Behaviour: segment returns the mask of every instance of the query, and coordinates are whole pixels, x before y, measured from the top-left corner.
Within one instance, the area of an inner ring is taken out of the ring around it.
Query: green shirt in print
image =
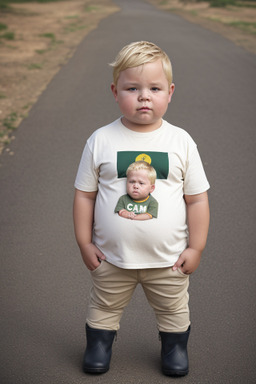
[[[117,204],[115,209],[115,213],[117,213],[121,210],[124,209],[130,212],[134,212],[136,214],[141,214],[146,213],[150,215],[155,218],[157,218],[158,210],[158,203],[156,199],[151,195],[148,196],[145,200],[141,201],[135,201],[127,194],[120,197]]]

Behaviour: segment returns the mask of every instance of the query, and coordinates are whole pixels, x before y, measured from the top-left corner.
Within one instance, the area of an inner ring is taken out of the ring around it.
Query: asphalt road
[[[255,297],[255,122],[255,77],[256,57],[217,34],[204,29],[170,13],[160,11],[141,0],[115,0],[122,10],[103,20],[98,27],[85,38],[70,61],[62,68],[49,85],[18,130],[15,141],[11,144],[12,156],[5,153],[0,157],[1,267],[1,384],[78,384],[82,383],[155,384],[174,382],[196,384],[244,384],[255,383],[256,302]],[[186,129],[197,142],[210,183],[211,225],[207,248],[199,269],[191,276],[190,297],[192,328],[189,345],[190,371],[189,376],[177,380],[163,376],[160,370],[160,346],[154,316],[139,286],[123,317],[117,340],[114,344],[111,370],[103,376],[86,376],[81,370],[81,362],[85,344],[84,325],[90,277],[82,262],[74,239],[72,217],[73,183],[83,147],[88,136],[97,128],[119,117],[119,112],[110,91],[111,71],[108,65],[122,46],[132,41],[145,39],[154,42],[167,51],[173,62],[176,91],[165,119]]]

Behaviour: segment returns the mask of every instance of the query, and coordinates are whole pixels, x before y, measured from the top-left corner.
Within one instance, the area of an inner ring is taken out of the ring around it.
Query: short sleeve
[[[124,198],[124,196],[121,196],[118,201],[117,206],[116,204],[115,211],[113,212],[118,213],[120,210],[125,209]]]
[[[184,177],[184,194],[189,195],[193,195],[197,194],[202,193],[208,190],[210,186],[206,176],[200,156],[196,146],[188,160],[187,168]]]
[[[99,172],[97,168],[95,167],[94,162],[92,151],[90,149],[88,143],[87,143],[84,149],[81,159],[76,177],[74,186],[79,190],[89,192],[93,192],[98,190],[98,178]]]
[[[151,201],[149,204],[148,208],[147,213],[151,214],[154,218],[157,218],[158,212],[158,204],[157,199],[156,201],[153,197]]]

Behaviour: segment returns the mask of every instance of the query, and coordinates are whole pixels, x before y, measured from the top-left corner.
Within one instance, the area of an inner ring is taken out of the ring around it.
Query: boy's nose
[[[149,93],[146,91],[141,91],[140,95],[139,96],[139,101],[145,101],[150,99]]]

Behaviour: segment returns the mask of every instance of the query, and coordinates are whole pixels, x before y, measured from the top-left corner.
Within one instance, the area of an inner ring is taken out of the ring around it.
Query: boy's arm
[[[130,219],[134,219],[136,215],[134,212],[131,212],[123,208],[124,209],[119,210],[118,213],[119,216],[125,218]]]
[[[133,212],[128,211],[125,209],[123,209],[118,212],[118,213],[121,217],[133,220],[147,220],[152,219],[152,215],[145,213],[140,214],[136,214]]]
[[[149,220],[153,218],[151,214],[145,213],[140,213],[142,214],[137,214],[134,219],[135,220]]]
[[[102,253],[92,242],[92,232],[94,216],[94,209],[97,191],[93,192],[87,192],[81,191],[76,189],[75,192],[73,212],[74,222],[74,226],[76,239],[80,249],[83,260],[85,264],[89,270],[94,270],[99,266],[100,262],[99,260],[105,260],[105,257]]]
[[[173,265],[173,270],[180,268],[184,274],[190,274],[196,270],[199,265],[202,253],[206,245],[207,238],[209,226],[209,216],[210,218],[209,209],[208,196],[207,192],[195,195],[186,195],[184,196],[187,206],[187,216],[189,235],[189,245],[180,256],[177,262]]]

